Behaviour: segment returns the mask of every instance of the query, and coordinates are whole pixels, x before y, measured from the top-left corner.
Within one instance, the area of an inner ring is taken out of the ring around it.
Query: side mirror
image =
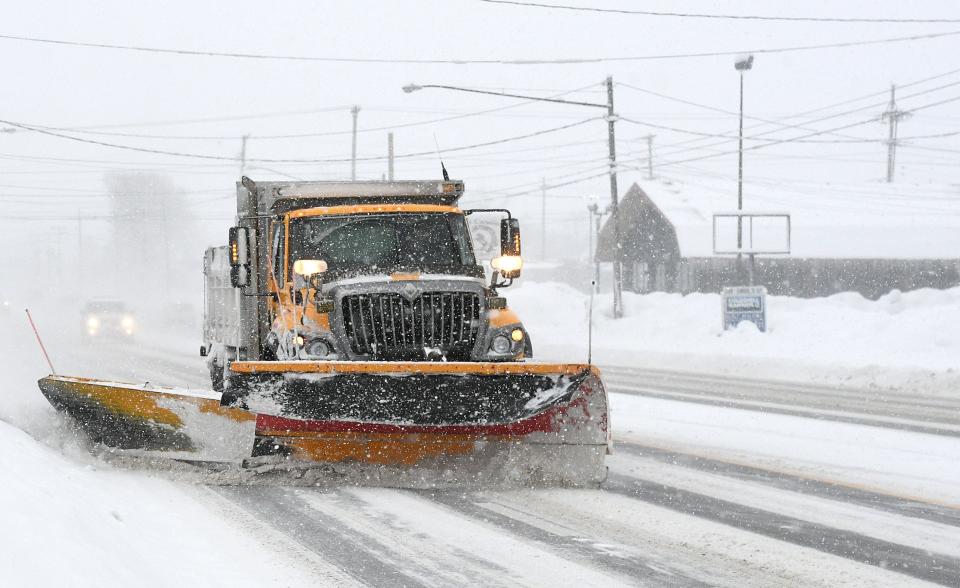
[[[491,266],[500,272],[501,276],[506,279],[514,279],[520,277],[523,261],[521,255],[521,241],[519,223],[517,218],[506,218],[501,220],[500,233],[500,245],[501,255],[491,261]]]
[[[521,242],[519,220],[515,218],[506,218],[501,220],[500,232],[501,252],[501,256],[514,256],[519,257],[521,254]]]
[[[249,247],[250,243],[249,234],[249,229],[242,227],[232,227],[229,231],[229,239],[230,271],[231,285],[236,288],[241,288],[249,285],[251,280],[250,273],[250,262]]]

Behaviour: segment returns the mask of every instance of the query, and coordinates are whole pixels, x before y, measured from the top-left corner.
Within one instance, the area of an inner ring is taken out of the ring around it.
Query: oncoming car
[[[123,302],[114,300],[96,300],[88,302],[84,307],[83,314],[83,326],[82,333],[84,337],[89,339],[100,338],[130,338],[136,333],[137,325],[135,317]]]

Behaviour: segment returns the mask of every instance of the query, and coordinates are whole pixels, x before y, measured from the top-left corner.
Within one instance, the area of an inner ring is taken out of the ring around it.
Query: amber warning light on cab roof
[[[416,199],[461,197],[464,191],[464,183],[458,180],[446,181],[422,181],[407,180],[403,181],[375,181],[353,182],[318,181],[304,182],[250,182],[243,184],[248,190],[260,188],[273,192],[279,198],[347,198],[370,197]]]

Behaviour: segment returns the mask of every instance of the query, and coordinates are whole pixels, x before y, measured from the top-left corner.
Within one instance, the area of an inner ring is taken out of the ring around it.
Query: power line
[[[539,65],[563,65],[695,58],[739,55],[747,53],[756,54],[770,54],[850,47],[932,39],[960,35],[959,30],[859,41],[853,41],[771,48],[752,48],[733,50],[631,56],[579,57],[544,59],[525,58],[507,59],[427,59],[405,58],[370,58],[280,55],[196,50],[85,42],[12,35],[0,35],[0,39],[45,44],[189,56],[216,57],[262,60],[310,62],[377,64],[514,65],[526,66]]]
[[[740,114],[737,112],[715,107],[671,96],[643,88],[620,82],[618,85],[639,92],[684,104],[694,106],[703,109],[735,116]],[[800,125],[785,123],[780,122],[776,120],[771,120],[749,115],[744,115],[744,119],[755,120],[768,124],[775,125],[788,129],[811,130]],[[651,123],[639,123],[636,121],[627,121],[648,126],[656,127]],[[675,130],[668,127],[660,127],[669,130]],[[678,129],[677,132],[687,132]],[[722,135],[715,135],[719,137]]]
[[[784,143],[790,143],[813,136],[863,125],[876,122],[875,118],[864,120],[824,130],[811,133],[797,137],[775,140],[771,139],[768,143],[744,147],[744,151],[750,150],[754,150]],[[681,160],[669,161],[656,164],[657,168],[669,165],[673,165],[717,157],[723,155],[734,154],[738,151],[724,151],[716,153],[699,156]],[[950,98],[913,108],[912,111],[917,111],[957,101],[960,101],[960,96]]]
[[[670,12],[588,7],[553,4],[512,0],[478,0],[485,3],[516,6],[528,8],[542,8],[568,10],[572,11],[646,16],[736,20],[802,22],[839,23],[878,23],[897,24],[912,23],[916,24],[945,23],[959,23],[960,19],[938,18],[929,19],[911,18],[905,18],[825,17],[745,15]]]
[[[901,190],[892,192],[888,190],[883,190],[884,186],[872,183],[865,185],[861,183],[853,184],[838,184],[831,182],[829,186],[830,195],[837,194],[856,196],[882,197],[885,202],[892,199],[907,203],[915,202],[919,199],[925,202],[938,201],[955,203],[960,204],[960,191],[954,188],[931,189],[925,186],[912,186],[908,195]],[[767,185],[796,190],[806,189],[816,194],[823,194],[824,182],[815,180],[751,175],[748,183],[753,183]],[[687,165],[677,167],[686,173],[723,179],[731,182],[736,180],[736,176]]]
[[[640,121],[621,116],[618,120],[642,126],[711,138],[719,138],[731,140],[737,140],[738,136],[701,132]],[[888,138],[872,138],[850,137],[849,138],[820,140],[795,140],[796,143],[836,144],[853,143],[888,143]],[[960,135],[960,130],[948,132],[899,138],[899,141],[936,138],[942,138]],[[768,141],[772,139],[762,139],[755,136],[745,136],[743,140]],[[790,127],[805,130],[816,130],[796,125],[790,125]]]
[[[903,211],[915,215],[922,213],[940,215],[954,215],[960,210],[956,206],[950,207],[938,207],[934,202],[932,206],[923,206],[915,202],[906,203],[902,202],[893,202],[877,199],[870,200],[860,197],[835,194],[830,189],[830,204],[829,209],[822,209],[832,212],[839,210],[862,213],[866,204],[874,206],[882,203],[882,209],[872,211],[886,213]],[[691,180],[685,175],[683,178],[670,178],[675,181],[697,187],[724,196],[729,195],[722,186],[717,186],[714,181],[708,184]],[[798,202],[804,202],[788,194],[776,194],[766,190],[763,197],[764,203],[775,202],[781,202],[787,205],[796,206]],[[777,185],[772,186],[779,191],[804,196],[818,196],[823,198],[825,189],[798,189]],[[760,181],[757,185],[766,185]],[[808,209],[803,212],[812,212]],[[888,198],[889,194],[882,197]]]
[[[242,115],[180,119],[134,123],[120,123],[64,128],[49,127],[52,129],[77,132],[92,129],[123,128],[135,127],[162,126],[216,122],[228,122],[233,121],[266,118],[273,118],[311,114],[316,114],[340,111],[349,111],[350,105],[341,105],[324,108]]]
[[[353,130],[332,131],[307,133],[263,135],[160,135],[135,133],[122,133],[94,130],[83,128],[58,127],[33,125],[44,130],[121,137],[155,139],[190,140],[239,140],[246,136],[256,140],[285,139],[351,135]],[[513,104],[421,121],[384,126],[358,129],[356,133],[367,133],[393,130],[433,124],[499,112],[538,102],[541,100],[525,100]],[[555,98],[586,90],[595,85],[596,84],[558,92],[547,98]],[[224,120],[237,120],[257,118],[257,115],[202,119],[195,119],[196,122]],[[337,107],[328,109],[295,112],[290,114],[316,113],[337,110],[349,111],[351,107]]]
[[[838,107],[843,106],[887,94],[889,90],[885,89],[880,91],[874,92],[812,109],[777,119],[776,122],[797,118]],[[945,72],[910,82],[899,87],[903,88],[915,86],[960,73],[960,69],[954,69]],[[694,138],[662,146],[662,148],[669,149],[704,141],[704,138]],[[702,147],[696,147],[696,149],[702,149],[726,143],[726,141],[711,143]],[[747,126],[747,130],[763,127],[766,123]],[[767,135],[777,130],[773,129],[753,136]],[[691,148],[684,148],[673,152],[689,151]],[[873,108],[884,104],[879,103],[869,106]]]
[[[164,155],[223,161],[241,161],[238,156],[224,156],[164,150],[111,143],[68,135],[13,121],[0,119],[0,123],[5,124],[46,135],[78,142],[125,150]],[[526,134],[469,145],[450,148],[445,148],[445,152],[461,151],[516,141],[543,135],[580,126],[586,123],[603,119],[597,118],[590,118],[576,122]],[[351,161],[351,158],[320,159],[287,159],[247,158],[247,162],[280,163],[342,163]],[[413,153],[394,155],[398,159],[434,155],[434,150]],[[375,161],[386,160],[387,156],[358,157],[356,161]]]
[[[955,154],[960,152],[960,150],[954,149],[945,148],[929,146],[925,146],[906,144],[902,144],[898,147],[904,147],[910,149],[914,149],[930,151],[936,152],[951,153]],[[906,140],[905,138],[900,140]]]
[[[874,103],[848,110],[805,121],[805,124],[820,122],[859,112],[876,108],[886,105],[885,101],[884,103]],[[955,86],[960,85],[960,81],[957,81],[913,93],[901,98],[910,98],[927,94]],[[675,150],[671,153],[681,153],[693,150],[703,150],[715,146],[722,145],[731,141],[727,139],[701,146]],[[825,131],[818,131],[814,133],[795,138],[800,139],[827,133],[850,127],[839,127]],[[773,129],[755,134],[750,137],[753,139],[779,131],[779,129]],[[771,139],[769,144],[779,143],[784,141]],[[856,126],[870,122],[872,120],[868,120],[851,126]],[[754,146],[749,149],[754,149],[758,146]],[[673,145],[678,147],[679,143]],[[886,94],[887,90],[882,93]]]
[[[607,176],[610,171],[604,171],[600,173],[592,173],[587,170],[585,170],[554,177],[550,184],[545,185],[542,181],[533,183],[516,185],[512,187],[514,189],[526,186],[535,186],[527,190],[508,192],[502,192],[506,189],[484,190],[474,190],[475,193],[486,194],[489,196],[480,201],[487,201],[499,198],[510,198],[534,193],[538,192],[544,188],[548,190],[580,183],[593,179]],[[573,176],[581,176],[586,173],[590,173],[586,177],[582,177],[562,182],[556,182],[557,179],[561,179]]]

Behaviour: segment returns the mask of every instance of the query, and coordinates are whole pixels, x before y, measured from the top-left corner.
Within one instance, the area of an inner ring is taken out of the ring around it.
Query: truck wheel
[[[216,392],[223,392],[224,388],[224,368],[218,361],[213,360],[208,363],[212,389]]]

